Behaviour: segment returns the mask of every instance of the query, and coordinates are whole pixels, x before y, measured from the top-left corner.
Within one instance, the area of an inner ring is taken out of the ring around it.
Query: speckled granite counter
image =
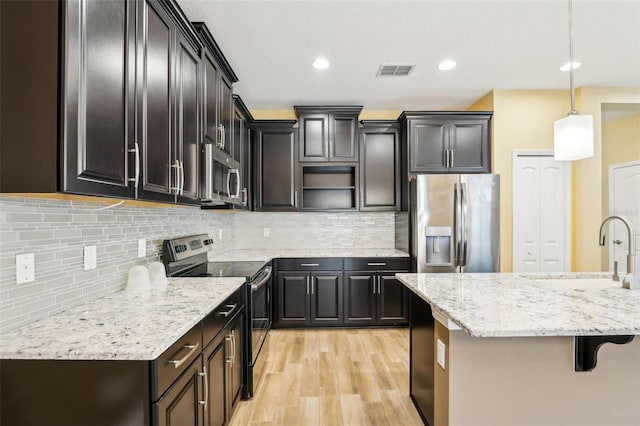
[[[245,282],[245,278],[170,278],[166,290],[140,295],[132,295],[123,291],[89,302],[47,318],[42,319],[0,336],[0,359],[68,359],[103,360],[153,360],[219,305]]]
[[[240,260],[245,261],[267,261],[278,258],[301,258],[324,257],[408,257],[408,254],[402,251],[391,248],[346,249],[344,248],[338,248],[334,249],[273,249],[237,250],[225,253],[211,253],[208,260],[215,261],[236,261]]]
[[[595,290],[555,288],[532,279],[553,278],[578,278],[586,277],[601,278],[607,276],[600,274],[551,274],[529,275],[512,273],[493,273],[489,274],[397,274],[398,278],[411,290],[427,302],[440,314],[474,337],[556,336],[621,335],[640,335],[640,290],[627,290],[618,285],[613,288]]]

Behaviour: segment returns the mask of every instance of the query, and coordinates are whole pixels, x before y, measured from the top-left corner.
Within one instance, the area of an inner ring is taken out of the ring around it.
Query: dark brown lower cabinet
[[[344,298],[345,304],[344,321],[345,325],[406,325],[408,321],[408,295],[406,287],[395,278],[395,273],[404,271],[387,271],[378,273],[365,271],[361,272],[345,272],[345,294]]]
[[[313,325],[326,326],[343,325],[343,292],[342,288],[343,282],[342,271],[307,272],[303,271],[289,271],[277,273],[277,304],[276,327],[296,327]]]
[[[203,352],[203,371],[207,390],[205,394],[207,398],[204,407],[204,426],[216,426],[223,425],[229,422],[239,400],[244,386],[242,356],[244,348],[243,333],[244,310],[240,310],[230,322],[209,344]]]
[[[173,385],[159,401],[153,404],[153,426],[162,426],[179,425],[192,426],[202,425],[203,412],[200,408],[200,403],[203,399],[203,385],[201,375],[201,357],[200,355],[182,375],[178,381]]]

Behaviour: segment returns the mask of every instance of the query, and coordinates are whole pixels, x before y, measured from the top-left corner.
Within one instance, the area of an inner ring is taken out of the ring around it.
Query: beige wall
[[[250,110],[255,119],[298,119],[293,108],[292,109],[282,110]],[[360,120],[395,120],[403,112],[400,110],[369,110],[363,109],[359,117]]]
[[[573,212],[572,241],[573,254],[572,267],[573,271],[596,271],[608,268],[604,251],[597,243],[597,234],[602,218],[603,204],[602,193],[603,172],[602,165],[602,133],[601,118],[602,104],[609,103],[640,103],[640,88],[619,88],[583,87],[577,93],[577,108],[581,114],[592,114],[594,118],[594,157],[574,162],[572,170],[572,208]]]

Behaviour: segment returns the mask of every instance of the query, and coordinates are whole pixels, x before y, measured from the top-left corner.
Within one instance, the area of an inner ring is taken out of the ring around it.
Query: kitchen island
[[[533,275],[492,273],[488,274],[397,274],[398,278],[412,291],[412,381],[411,386],[412,396],[422,415],[434,425],[640,425],[640,338],[632,338],[640,334],[640,291],[625,290],[616,282],[609,288],[591,290],[550,285],[544,279],[601,278],[606,275],[591,274]],[[611,337],[629,342],[625,344],[604,343],[597,353],[597,366],[591,371],[575,371],[575,336]]]

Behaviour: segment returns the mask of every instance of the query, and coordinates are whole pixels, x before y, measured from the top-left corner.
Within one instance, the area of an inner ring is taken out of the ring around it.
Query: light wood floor
[[[273,330],[269,333],[267,351],[260,356],[266,356],[265,374],[253,398],[239,403],[230,426],[261,425],[280,425],[295,426],[318,425],[419,425],[423,424],[409,397],[409,329],[345,329],[341,330]]]

